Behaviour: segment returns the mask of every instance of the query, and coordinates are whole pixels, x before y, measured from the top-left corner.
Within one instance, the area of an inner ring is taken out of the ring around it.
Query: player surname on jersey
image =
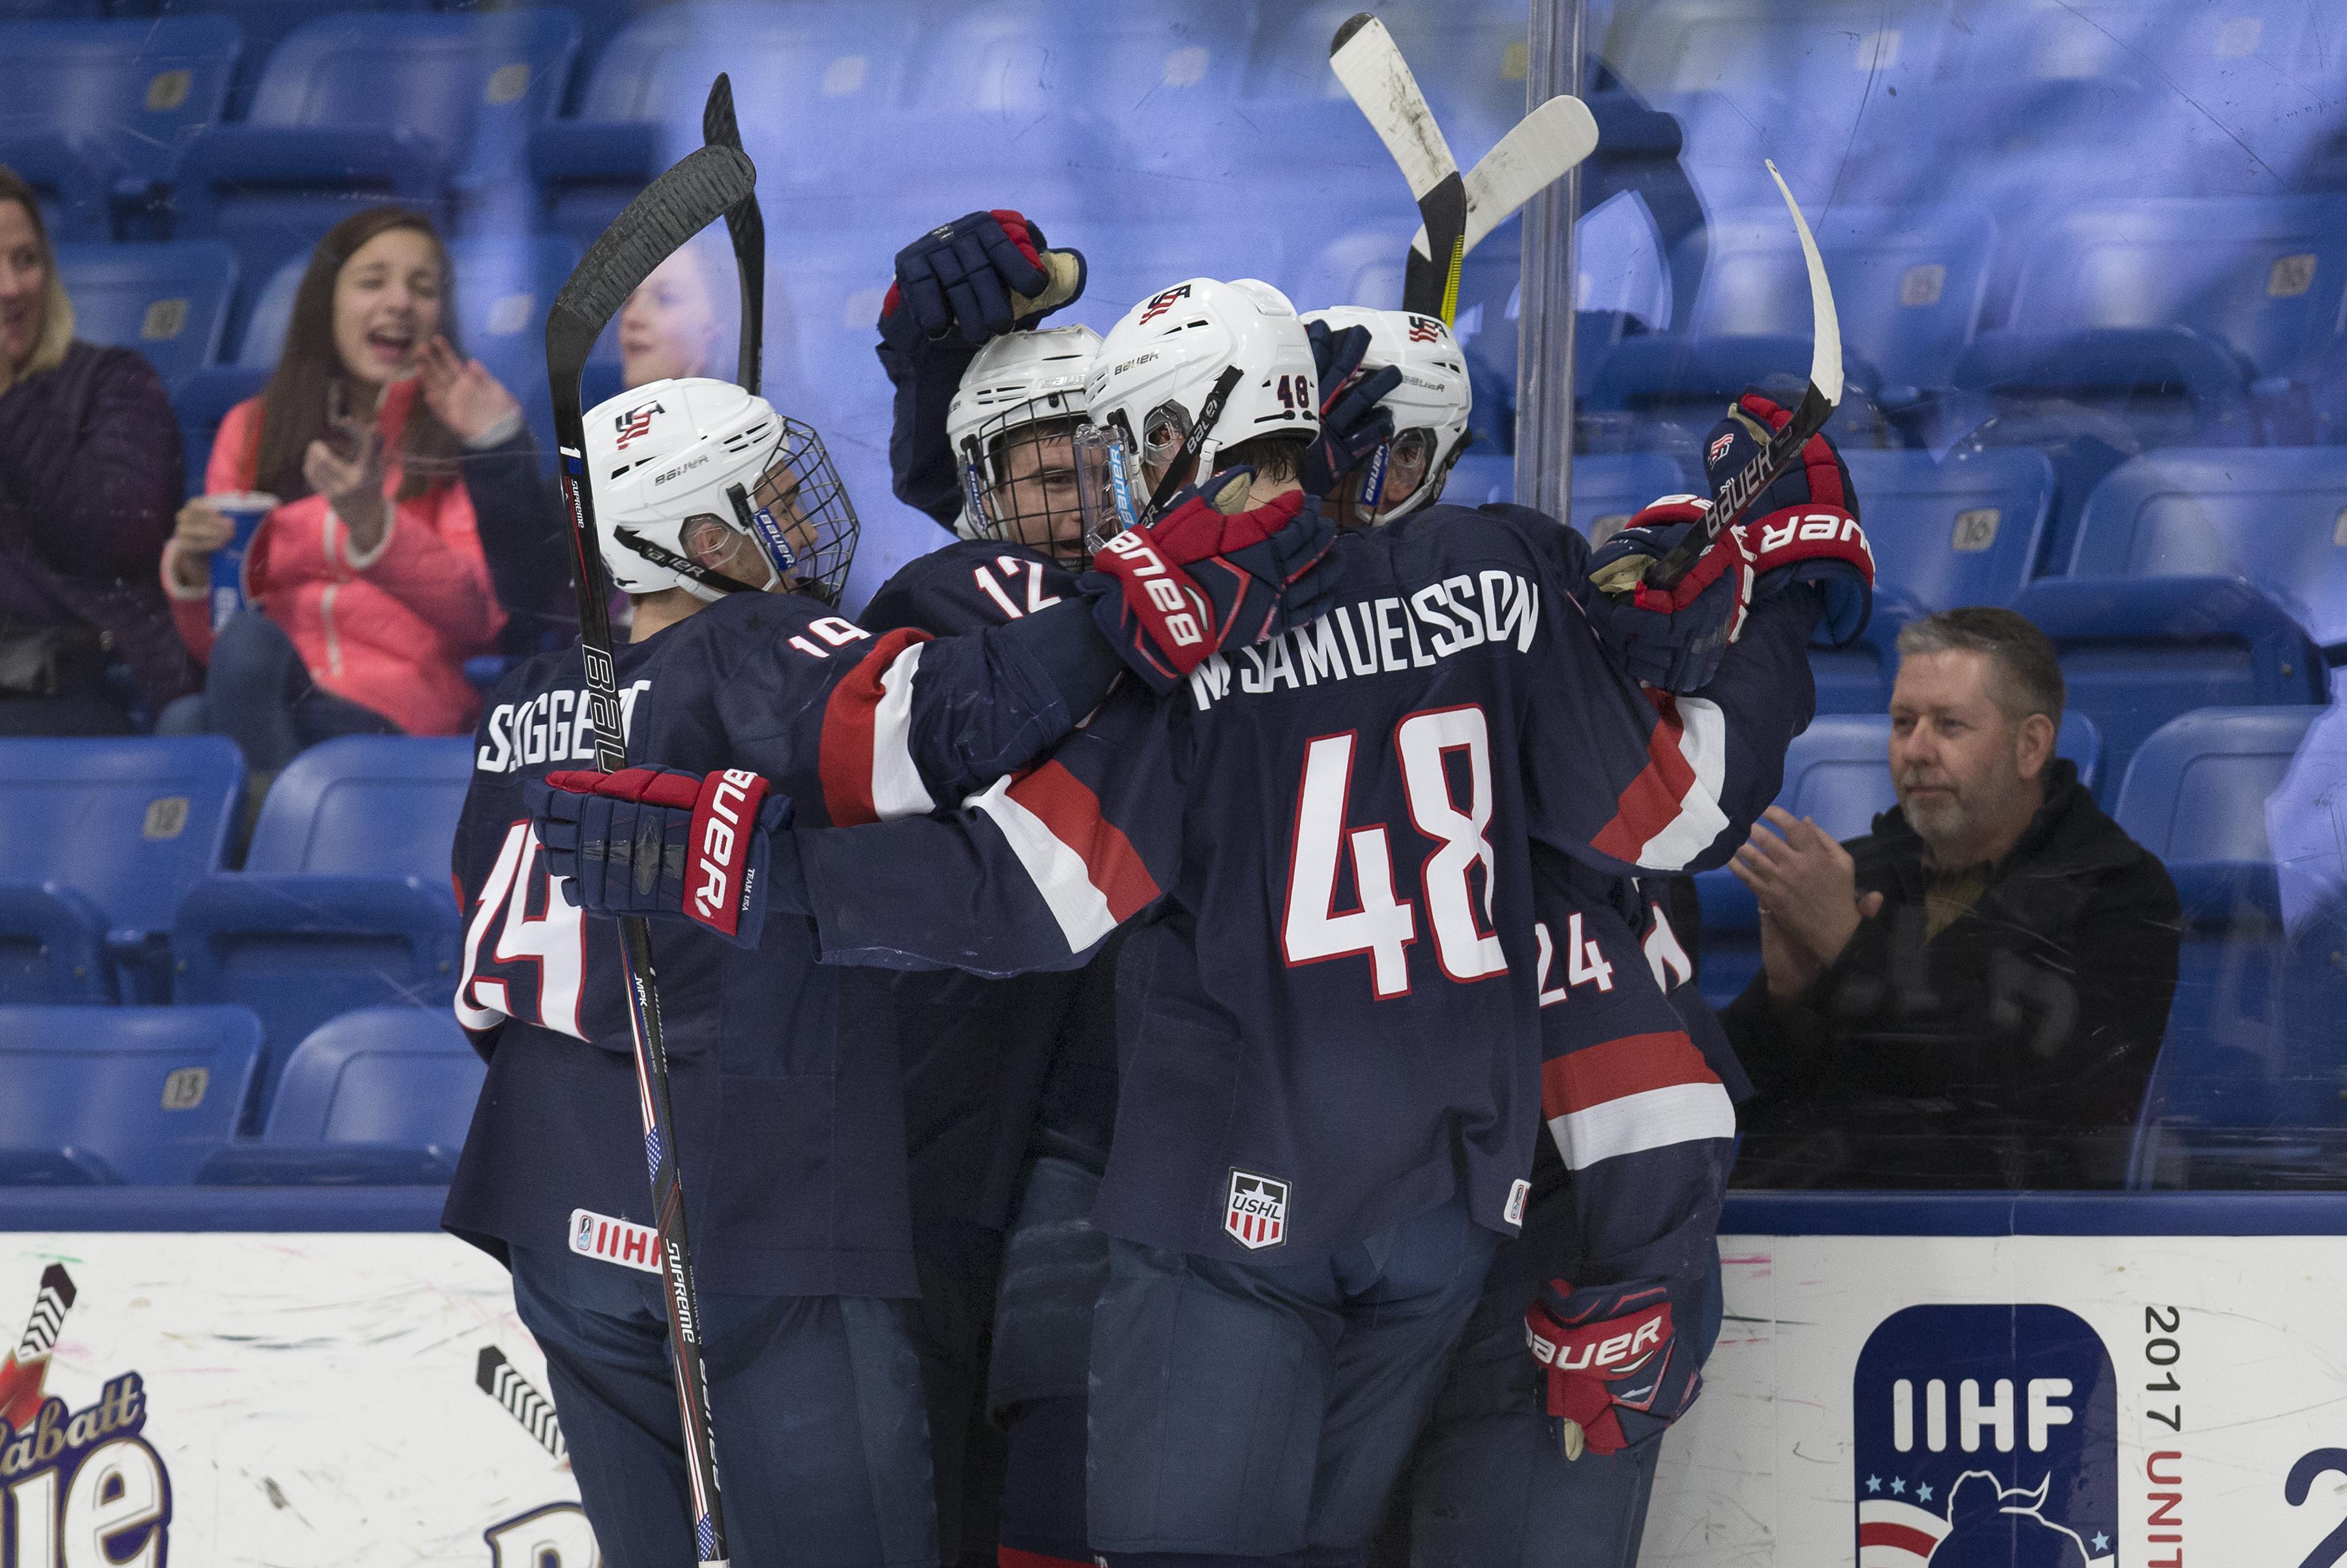
[[[1453,576],[1402,597],[1386,596],[1338,607],[1318,620],[1284,632],[1259,645],[1240,647],[1236,690],[1260,695],[1285,682],[1291,690],[1317,684],[1322,678],[1335,680],[1423,668],[1484,643],[1514,642],[1519,651],[1530,651],[1539,621],[1539,588],[1522,575],[1495,569]],[[1225,654],[1210,656],[1189,678],[1194,700],[1202,712],[1232,692],[1232,668]]]

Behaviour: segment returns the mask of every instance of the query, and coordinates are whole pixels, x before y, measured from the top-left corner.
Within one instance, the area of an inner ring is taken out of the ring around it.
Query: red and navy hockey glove
[[[744,770],[729,769],[701,775],[665,768],[632,767],[608,774],[589,770],[558,771],[525,784],[524,798],[553,877],[560,878],[565,900],[597,916],[690,919],[741,947],[756,947],[768,908],[779,902],[803,914],[803,899],[774,897],[773,839],[790,825],[790,797],[772,792],[767,779]]]
[[[1395,435],[1392,414],[1378,405],[1402,382],[1399,366],[1388,366],[1365,375],[1358,372],[1371,341],[1367,327],[1354,326],[1332,333],[1326,323],[1315,321],[1306,324],[1316,361],[1316,384],[1320,393],[1319,433],[1306,454],[1301,481],[1307,493],[1325,498],[1333,493],[1343,479]]]
[[[1845,647],[1862,633],[1870,617],[1874,569],[1871,553],[1859,523],[1859,502],[1847,468],[1832,443],[1821,434],[1804,444],[1799,463],[1758,497],[1740,527],[1756,567],[1756,603],[1799,583],[1809,583],[1821,597],[1822,611],[1811,645],[1830,648]],[[1758,456],[1770,434],[1788,424],[1792,415],[1783,405],[1757,387],[1747,389],[1707,436],[1705,450],[1706,472],[1715,493],[1728,477]]]
[[[1575,1289],[1567,1280],[1552,1279],[1525,1313],[1528,1348],[1545,1371],[1546,1412],[1564,1422],[1562,1436],[1568,1460],[1579,1458],[1581,1446],[1605,1455],[1648,1441],[1662,1432],[1691,1406],[1701,1389],[1701,1378],[1693,1348],[1676,1342],[1667,1289],[1657,1280]]]
[[[1073,251],[1050,252],[1040,229],[1014,210],[970,212],[922,236],[897,254],[894,281],[884,301],[878,327],[885,340],[909,353],[921,339],[936,340],[958,326],[964,340],[972,346],[1040,319],[1081,295],[1086,275],[1082,255]]]
[[[1631,674],[1646,684],[1674,692],[1695,692],[1710,682],[1728,647],[1739,634],[1752,599],[1755,571],[1744,540],[1736,529],[1727,530],[1680,580],[1667,589],[1654,588],[1642,579],[1651,559],[1665,557],[1708,510],[1708,503],[1687,497],[1668,497],[1646,506],[1592,555],[1589,576],[1597,591],[1583,596],[1583,606],[1607,646],[1614,651]]]
[[[1177,493],[1155,522],[1112,536],[1097,553],[1080,587],[1092,600],[1095,622],[1129,668],[1163,695],[1216,651],[1264,641],[1286,627],[1317,619],[1334,602],[1335,567],[1322,563],[1336,536],[1317,498],[1295,490],[1258,508],[1242,512],[1254,470],[1238,466]]]

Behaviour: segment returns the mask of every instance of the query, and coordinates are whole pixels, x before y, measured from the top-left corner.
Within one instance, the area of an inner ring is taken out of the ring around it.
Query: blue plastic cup
[[[249,600],[245,565],[251,543],[264,518],[280,505],[278,497],[262,492],[241,492],[203,497],[203,503],[228,517],[235,526],[231,541],[212,553],[210,560],[210,605],[212,628],[217,632],[230,618],[246,608]]]

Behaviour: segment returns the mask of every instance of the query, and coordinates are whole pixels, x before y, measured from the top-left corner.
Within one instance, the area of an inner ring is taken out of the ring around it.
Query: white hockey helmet
[[[1378,405],[1391,413],[1395,435],[1384,452],[1362,465],[1352,501],[1365,521],[1386,522],[1438,500],[1450,468],[1468,446],[1472,392],[1464,356],[1450,330],[1438,317],[1349,304],[1306,313],[1305,322],[1323,322],[1334,333],[1358,325],[1368,330],[1369,343],[1359,366],[1362,374],[1392,366],[1401,369],[1402,382]]]
[[[1027,544],[1078,566],[1089,556],[1074,488],[1072,462],[1055,462],[1047,447],[1033,463],[1010,461],[1023,430],[1032,440],[1071,436],[1086,417],[1086,381],[1102,341],[1090,326],[1073,325],[1006,333],[989,341],[964,373],[948,411],[947,436],[962,481],[963,505],[956,530],[966,538],[1006,539]],[[1029,483],[1012,485],[1013,467],[1028,477]]]
[[[1225,466],[1220,456],[1231,447],[1270,434],[1318,435],[1315,363],[1304,326],[1287,298],[1270,284],[1251,278],[1227,282],[1194,277],[1141,301],[1115,325],[1101,346],[1088,382],[1088,405],[1092,423],[1122,445],[1127,479],[1139,497],[1149,493],[1142,464],[1163,469],[1175,462],[1184,441],[1204,423],[1191,480],[1201,479]],[[1216,411],[1208,407],[1228,374],[1228,386]]]
[[[730,382],[700,377],[656,380],[605,401],[585,415],[587,467],[592,485],[600,552],[615,587],[634,595],[681,586],[705,601],[738,589],[768,589],[787,577],[794,587],[835,604],[854,556],[859,524],[818,435],[808,426],[778,415],[769,403]],[[688,524],[706,517],[752,539],[768,569],[764,582],[735,582],[691,560],[683,543]]]

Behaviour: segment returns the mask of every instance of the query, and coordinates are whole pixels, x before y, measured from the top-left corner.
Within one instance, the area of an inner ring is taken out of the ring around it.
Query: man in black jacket
[[[1936,614],[1901,631],[1890,758],[1900,808],[1876,817],[1870,835],[1839,845],[1812,824],[1773,807],[1732,867],[1760,902],[1764,968],[1722,1020],[1763,1097],[1751,1116],[1739,1181],[1764,1185],[2020,1188],[2117,1185],[2132,1125],[2160,1042],[2178,976],[2180,908],[2167,870],[2104,814],[2054,748],[2065,692],[2052,643],[2023,617],[2003,609],[1965,608]]]

